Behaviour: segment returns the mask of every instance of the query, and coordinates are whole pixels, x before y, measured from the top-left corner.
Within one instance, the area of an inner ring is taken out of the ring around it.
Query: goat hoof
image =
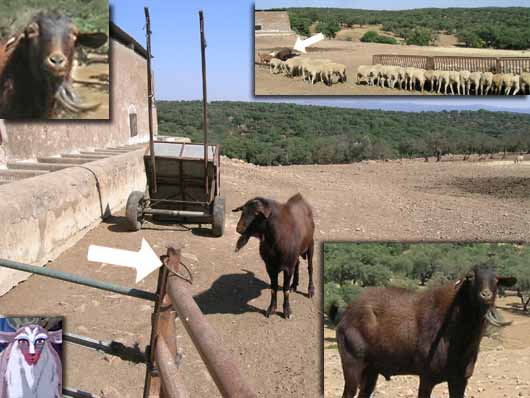
[[[310,286],[308,289],[308,297],[311,298],[313,297],[315,293],[315,289],[314,286]]]
[[[297,292],[297,286],[293,285],[290,287],[290,291],[293,292]]]
[[[288,320],[292,319],[292,314],[290,309],[285,309],[284,312],[284,317],[287,321]]]
[[[270,315],[276,312],[276,307],[270,306],[269,306],[265,313],[265,315],[268,319],[270,316]]]

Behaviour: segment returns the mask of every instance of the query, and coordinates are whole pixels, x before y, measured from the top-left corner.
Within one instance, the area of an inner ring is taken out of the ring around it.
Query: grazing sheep
[[[466,95],[470,95],[469,86],[470,88],[470,80],[471,72],[467,70],[463,70],[459,72],[460,74],[460,82],[462,86],[462,91],[463,89],[462,95]],[[466,93],[467,90],[467,94]]]
[[[524,71],[526,72],[521,73],[520,78],[520,87],[522,94],[530,94],[530,74],[528,71]]]
[[[496,95],[500,95],[501,93],[503,81],[502,83],[502,75],[500,74],[495,74],[493,75],[492,84],[492,93]]]
[[[482,77],[482,72],[472,72],[469,77],[469,79],[467,83],[467,91],[470,95],[470,91],[473,86],[475,90],[475,95],[479,95],[480,84]]]
[[[480,84],[480,91],[481,95],[488,95],[488,94],[491,89],[493,84],[494,74],[491,72],[486,72],[482,74]]]
[[[512,73],[506,73],[501,75],[501,80],[504,87],[504,94],[508,96],[509,94],[510,96],[511,89],[514,88],[512,95],[516,95],[518,93],[520,89],[519,76]]]
[[[333,84],[333,77],[337,75],[337,80],[342,83],[346,81],[346,69],[345,65],[332,62],[330,63],[326,63],[322,66],[322,70],[321,74],[323,82],[328,85]]]
[[[337,342],[345,383],[342,398],[353,398],[360,389],[359,398],[371,397],[380,374],[388,380],[395,375],[419,375],[418,398],[429,398],[435,385],[444,382],[448,383],[451,398],[464,398],[467,383],[473,373],[478,356],[480,343],[488,322],[498,326],[507,325],[496,315],[495,302],[498,288],[502,286],[512,286],[517,282],[516,278],[497,276],[493,269],[483,265],[474,267],[464,278],[441,286],[416,293],[402,288],[368,288],[355,299],[341,315],[334,305],[329,315],[336,323],[338,314],[341,318],[336,329]]]
[[[369,86],[373,86],[374,84],[374,75],[376,72],[376,70],[375,66],[371,65],[361,65],[357,68],[357,72],[356,77],[357,78],[356,83],[359,84],[364,81],[366,81]]]
[[[291,58],[284,62],[284,68],[285,72],[288,77],[292,77],[296,76],[301,75],[301,67],[305,60],[303,57],[294,57],[296,58]]]
[[[269,64],[272,59],[273,59],[272,55],[265,53],[258,53],[258,62],[261,64]]]
[[[269,69],[271,74],[277,74],[282,72],[285,62],[279,59],[275,58],[273,58],[272,60],[271,58],[269,65]]]

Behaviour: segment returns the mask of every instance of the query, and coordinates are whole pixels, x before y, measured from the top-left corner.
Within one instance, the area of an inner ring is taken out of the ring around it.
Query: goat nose
[[[53,54],[48,57],[50,58],[48,58],[51,65],[55,66],[60,67],[64,66],[66,59],[64,55],[60,53],[53,53]]]
[[[488,289],[481,291],[480,296],[485,300],[490,300],[492,297],[492,292]]]

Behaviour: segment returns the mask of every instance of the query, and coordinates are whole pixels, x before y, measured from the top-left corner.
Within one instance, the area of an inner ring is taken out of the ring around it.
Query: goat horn
[[[102,103],[95,103],[83,104],[79,102],[77,97],[71,89],[63,86],[59,90],[55,96],[59,103],[63,106],[68,110],[74,112],[81,112],[91,110],[99,107]]]
[[[493,325],[498,327],[502,327],[510,325],[513,321],[506,321],[502,319],[502,318],[495,308],[491,308],[493,309],[488,309],[485,316],[486,320],[490,322]]]

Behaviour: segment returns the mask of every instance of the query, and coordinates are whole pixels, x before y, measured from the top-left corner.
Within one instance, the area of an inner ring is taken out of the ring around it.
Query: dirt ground
[[[104,221],[71,249],[49,264],[51,268],[128,286],[134,285],[134,274],[127,269],[87,262],[88,245],[95,244],[137,251],[144,236],[158,254],[164,254],[166,246],[174,242],[183,245],[184,262],[191,267],[194,278],[192,290],[199,305],[248,380],[260,397],[321,397],[321,343],[322,333],[320,244],[317,250],[315,269],[316,298],[306,298],[308,280],[305,261],[301,263],[300,294],[291,294],[292,320],[286,321],[278,314],[268,319],[262,314],[269,301],[269,280],[258,252],[258,243],[254,238],[238,255],[233,251],[238,236],[234,229],[239,215],[229,210],[260,194],[283,201],[300,191],[314,208],[317,240],[513,240],[530,242],[530,163],[446,162],[439,163],[418,161],[372,162],[343,165],[317,166],[259,167],[233,160],[222,159],[222,189],[227,201],[226,232],[222,238],[212,238],[203,230],[174,226],[149,224],[139,232],[127,232],[122,212]],[[84,287],[33,276],[0,298],[0,307],[3,314],[49,314],[66,316],[66,331],[104,340],[114,339],[130,346],[137,344],[142,351],[148,342],[150,303]],[[66,343],[65,354],[65,385],[93,392],[106,397],[139,397],[142,390],[146,367]],[[184,356],[181,369],[191,397],[220,396],[182,326],[177,319],[179,346]],[[526,380],[522,374],[524,365],[507,356],[495,366],[510,366],[509,371],[503,372],[511,384],[516,376]],[[154,290],[157,277],[153,274],[139,284],[137,288]]]
[[[99,107],[93,110],[74,115],[70,115],[69,118],[84,119],[109,119],[110,100],[109,91],[110,93],[109,72],[109,66],[108,62],[95,62],[80,66],[74,69],[73,73],[74,83],[74,87],[80,97],[82,102],[89,104],[96,103],[100,103]]]
[[[498,335],[484,338],[481,343],[481,348],[474,374],[468,385],[466,396],[471,398],[530,397],[530,315],[522,313],[517,297],[498,298],[497,306],[505,319],[513,321],[512,325],[501,329]],[[340,361],[340,356],[336,347],[335,331],[330,323],[326,322],[324,326],[324,374],[325,398],[338,398],[342,396],[344,383]],[[386,382],[383,377],[379,377],[378,383],[372,398],[391,397],[408,397],[415,398],[417,394],[419,379],[413,376],[397,376]],[[448,398],[448,392],[447,383],[437,385],[433,392],[433,397],[442,398]]]
[[[369,29],[365,28],[357,32],[359,29],[342,33],[338,33],[338,37],[352,37],[354,41],[350,41],[335,39],[326,39],[308,48],[305,57],[327,59],[346,65],[347,82],[327,86],[321,82],[311,85],[304,82],[301,77],[289,78],[281,74],[271,75],[267,66],[255,64],[255,95],[421,95],[422,92],[393,89],[386,87],[370,87],[363,84],[359,85],[355,84],[355,75],[359,65],[372,65],[372,55],[381,54],[444,56],[494,56],[503,57],[530,56],[530,51],[495,50],[489,49],[474,49],[451,46],[455,42],[449,37],[441,36],[441,43],[448,47],[427,47],[370,43],[365,43],[358,41],[364,31]],[[256,61],[258,52],[269,52],[282,47],[292,48],[296,40],[296,35],[289,36],[259,36],[255,38]],[[430,92],[424,92],[424,95],[438,95]]]

